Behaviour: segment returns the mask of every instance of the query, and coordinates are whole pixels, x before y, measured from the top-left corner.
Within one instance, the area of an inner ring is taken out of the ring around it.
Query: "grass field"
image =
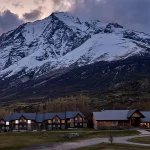
[[[146,144],[150,144],[150,136],[145,136],[147,137],[142,137],[134,138],[127,141],[133,142]],[[150,149],[150,148],[149,147],[149,149]]]
[[[139,134],[139,132],[135,131],[98,131],[100,132],[94,131],[86,131],[79,130],[75,131],[59,131],[41,132],[25,132],[7,133],[0,133],[0,150],[16,150],[30,146],[38,144],[47,144],[59,142],[66,142],[83,139],[99,137],[108,137],[110,134],[114,136],[127,136]],[[79,137],[68,138],[68,135],[71,133],[75,133],[78,131],[80,135]]]
[[[107,144],[103,143],[105,144],[94,145],[96,146],[87,147],[76,149],[77,150],[150,150],[150,148],[149,147],[135,146],[131,145],[119,144]]]

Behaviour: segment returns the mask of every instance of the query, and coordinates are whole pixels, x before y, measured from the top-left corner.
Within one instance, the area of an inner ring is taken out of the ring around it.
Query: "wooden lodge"
[[[104,111],[97,112],[93,112],[92,116],[93,128],[96,129],[127,129],[135,127],[141,127],[150,128],[150,112],[145,112],[137,110],[102,110]]]
[[[46,113],[42,114],[30,113],[17,113],[11,114],[6,116],[0,120],[0,130],[3,131],[32,131],[53,130],[58,130],[72,128],[84,128],[88,127],[88,121],[82,113],[78,111],[67,111],[69,112],[59,113]]]

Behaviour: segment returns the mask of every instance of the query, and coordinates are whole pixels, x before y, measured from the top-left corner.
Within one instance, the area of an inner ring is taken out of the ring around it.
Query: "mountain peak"
[[[119,24],[113,23],[103,23],[99,21],[84,21],[78,18],[67,12],[56,12],[51,14],[48,18],[38,21],[32,23],[28,23],[6,34],[0,37],[0,76],[5,76],[9,77],[13,75],[17,74],[21,72],[21,75],[28,73],[26,72],[34,71],[38,74],[45,73],[58,69],[68,67],[74,64],[78,66],[82,66],[97,62],[98,61],[111,61],[120,59],[124,59],[131,56],[136,54],[144,50],[148,47],[150,47],[149,42],[150,36],[140,33],[136,32],[132,33],[124,29]]]

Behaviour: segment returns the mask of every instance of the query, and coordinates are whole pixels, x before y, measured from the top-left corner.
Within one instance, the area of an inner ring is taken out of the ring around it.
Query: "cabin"
[[[44,115],[44,119],[46,127],[46,130],[56,130],[65,129],[66,127],[65,121],[66,117],[65,118],[65,113],[45,113]]]
[[[141,112],[145,117],[146,118],[141,118],[140,123],[140,127],[143,128],[150,128],[150,111],[141,111]]]
[[[54,130],[61,130],[71,128],[84,128],[88,127],[88,121],[84,115],[81,112],[77,111],[70,111],[70,112],[52,113],[37,114],[35,113],[17,113],[11,114],[6,116],[0,120],[0,131],[37,131]]]
[[[97,130],[98,129],[119,129],[117,128],[123,129],[133,127],[140,127],[141,119],[146,117],[139,111],[137,110],[102,110],[104,111],[97,112],[93,112],[92,117],[93,124],[93,128]]]
[[[66,121],[67,125],[66,123],[66,128],[84,128],[88,127],[88,120],[82,113],[78,111],[75,111],[71,112],[73,111],[70,111],[66,112]]]

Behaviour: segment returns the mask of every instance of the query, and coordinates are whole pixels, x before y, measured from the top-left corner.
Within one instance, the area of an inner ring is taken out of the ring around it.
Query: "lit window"
[[[77,120],[77,118],[74,119]]]
[[[31,120],[27,120],[29,121],[26,123],[31,124]]]
[[[15,124],[18,124],[20,122],[17,120],[15,120]]]
[[[9,122],[6,122],[6,125],[9,125]]]
[[[53,122],[55,122],[55,119],[53,119]]]

